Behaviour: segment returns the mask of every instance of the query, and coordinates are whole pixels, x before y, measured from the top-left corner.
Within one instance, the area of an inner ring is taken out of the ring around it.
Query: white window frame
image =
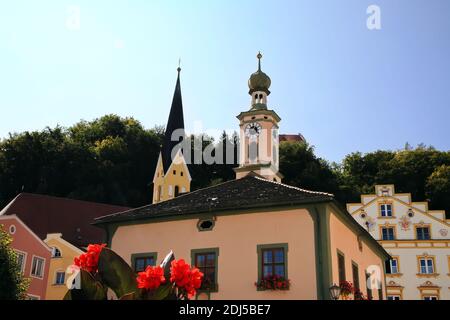
[[[387,296],[387,300],[401,300],[401,296],[397,294],[388,294]]]
[[[434,274],[435,272],[434,259],[430,258],[419,258],[420,274]],[[429,272],[430,265],[428,265],[427,261],[431,261],[431,271],[433,272]],[[425,266],[422,266],[422,261],[426,262],[425,263]],[[424,268],[423,270],[424,267],[426,272],[423,272]]]
[[[423,300],[429,300],[427,301],[435,300],[439,300],[439,297],[436,295],[425,295],[424,297],[423,295]],[[435,299],[432,299],[433,298]]]
[[[394,216],[391,214],[393,213],[392,208],[392,204],[388,203],[385,203],[380,205],[380,212],[382,217],[390,217]],[[389,211],[388,209],[388,205],[390,208],[390,210]],[[390,211],[390,216],[388,213]]]
[[[64,270],[57,270],[55,273],[54,284],[57,285],[64,285],[66,281],[66,275]],[[58,283],[58,274],[62,274],[64,275],[63,282],[64,283]]]
[[[390,270],[391,270],[390,274],[397,274],[399,273],[398,262],[398,258],[394,258],[390,260]],[[394,268],[393,263],[395,260],[395,272],[393,272]]]
[[[32,261],[30,271],[30,276],[34,278],[41,279],[43,279],[45,274],[45,269],[46,259],[42,257],[34,255],[33,254]],[[43,260],[42,267],[42,276],[34,275],[33,272],[33,267],[35,258]]]
[[[21,268],[21,273],[24,274],[25,270],[26,263],[27,259],[27,252],[21,251],[22,250],[17,250],[15,249],[16,254],[19,255],[23,255],[24,259],[23,257]]]

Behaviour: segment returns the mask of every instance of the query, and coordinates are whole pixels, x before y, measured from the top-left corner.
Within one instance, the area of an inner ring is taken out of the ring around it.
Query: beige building
[[[61,233],[55,233],[53,234],[48,234],[44,241],[52,250],[52,255],[50,261],[49,274],[47,283],[46,300],[62,300],[67,292],[66,280],[67,276],[67,268],[74,263],[74,258],[79,256],[84,252],[65,240],[63,238]]]
[[[388,298],[393,300],[400,299],[411,300],[422,299],[429,300],[450,299],[450,221],[446,219],[445,211],[429,211],[427,202],[413,202],[409,193],[395,193],[394,185],[376,185],[375,194],[361,195],[361,203],[353,203],[347,204],[347,209],[359,224],[368,230],[373,237],[380,242],[393,259],[388,263],[386,275]]]
[[[267,107],[271,79],[261,70],[260,60],[262,55],[258,55],[259,63],[258,70],[249,78],[250,109],[238,115],[240,130],[241,151],[240,164],[236,170],[236,179],[214,186],[182,194],[175,192],[173,175],[180,175],[176,185],[189,190],[190,177],[183,166],[169,171],[170,179],[162,179],[163,168],[171,168],[171,159],[164,156],[169,154],[166,146],[171,144],[166,138],[156,170],[154,204],[98,218],[95,224],[105,230],[108,236],[108,245],[131,265],[137,271],[143,271],[146,266],[159,264],[167,253],[173,250],[177,259],[183,258],[200,269],[205,277],[197,299],[330,299],[330,287],[345,280],[352,282],[365,295],[377,299],[385,298],[385,288],[384,266],[390,255],[336,202],[331,194],[306,190],[281,183],[282,176],[278,171],[278,128],[281,117]],[[167,127],[170,131],[184,127],[183,118],[176,110],[182,110],[180,90],[176,90],[174,98]],[[285,284],[288,279],[291,285],[280,290],[272,290],[260,281],[277,275]],[[163,190],[162,198],[158,190]],[[179,89],[179,76],[176,84]]]

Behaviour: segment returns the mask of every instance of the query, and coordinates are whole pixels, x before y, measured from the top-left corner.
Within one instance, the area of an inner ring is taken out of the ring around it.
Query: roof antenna
[[[178,66],[177,70],[179,74],[181,70],[181,58],[179,58]]]

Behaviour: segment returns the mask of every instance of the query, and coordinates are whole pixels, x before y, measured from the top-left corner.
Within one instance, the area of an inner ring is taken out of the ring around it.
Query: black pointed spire
[[[180,81],[180,73],[181,69],[180,66],[177,69],[178,75],[169,116],[165,131],[165,135],[161,153],[162,153],[162,157],[164,172],[167,172],[171,164],[173,159],[171,157],[173,148],[178,145],[184,138],[184,122],[182,100]],[[177,129],[182,129],[183,136],[177,141],[172,141],[172,135]]]

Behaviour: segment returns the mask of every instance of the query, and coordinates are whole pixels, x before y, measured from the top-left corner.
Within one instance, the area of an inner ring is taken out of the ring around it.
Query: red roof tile
[[[45,239],[48,233],[62,233],[64,239],[78,247],[84,247],[91,243],[99,243],[104,241],[104,231],[91,225],[95,218],[127,210],[131,208],[91,202],[27,193],[21,193],[6,206],[0,213],[0,215],[16,215],[37,235],[42,239]]]

